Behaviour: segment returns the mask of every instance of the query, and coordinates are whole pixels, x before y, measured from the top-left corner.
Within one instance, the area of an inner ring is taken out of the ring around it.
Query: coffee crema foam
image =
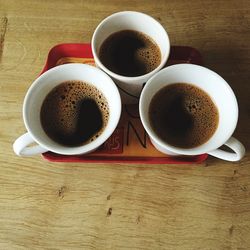
[[[108,103],[103,93],[94,86],[88,83],[80,81],[66,81],[55,87],[46,97],[42,105],[40,117],[41,119],[42,125],[45,131],[50,138],[61,144],[69,146],[79,146],[90,142],[99,137],[107,125],[109,117],[109,108]]]
[[[122,75],[131,77],[143,75],[148,73],[158,67],[161,61],[161,53],[160,49],[153,39],[144,33],[132,30],[123,30],[114,33],[104,40],[100,48],[99,55],[101,62],[110,70],[115,73]]]
[[[192,148],[201,145],[209,140],[215,132],[218,126],[219,118],[219,113],[217,108],[208,94],[201,89],[191,84],[183,83],[175,83],[167,86],[158,91],[152,99],[149,108],[149,114],[150,124],[158,136],[171,145],[183,148]]]

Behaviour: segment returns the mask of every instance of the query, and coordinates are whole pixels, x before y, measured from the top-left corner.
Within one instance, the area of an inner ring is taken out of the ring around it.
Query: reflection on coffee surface
[[[103,43],[100,48],[99,55],[101,61],[104,65],[106,67],[113,72],[124,76],[133,77],[143,75],[148,73],[158,67],[161,61],[161,53],[160,49],[153,39],[147,35],[141,32],[130,30],[123,30],[114,33],[109,36]]]
[[[106,127],[109,117],[109,110],[108,103],[102,92],[92,85],[81,81],[68,81],[60,84],[53,89],[51,91],[47,96],[42,104],[40,116],[43,128],[49,137],[58,143],[68,146],[78,146],[83,145],[96,139]]]
[[[207,93],[206,93],[201,89],[191,84],[183,83],[176,83],[174,84],[168,85],[157,92],[152,99],[149,108],[149,117],[150,123],[154,131],[162,140],[171,145],[183,148],[191,148],[199,146],[203,144],[209,140],[215,132],[218,126],[219,118],[219,113],[217,108]]]

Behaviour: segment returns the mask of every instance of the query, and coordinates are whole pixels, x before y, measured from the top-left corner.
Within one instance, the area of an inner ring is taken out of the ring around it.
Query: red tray
[[[94,152],[83,155],[76,155],[72,156],[56,154],[57,153],[47,152],[42,155],[44,159],[55,162],[84,162],[107,163],[137,163],[160,164],[183,164],[200,163],[207,158],[207,154],[205,154],[194,156],[168,156],[161,153],[154,148],[149,139],[141,123],[137,105],[123,105],[121,118],[117,128],[109,139],[99,148]],[[61,64],[70,63],[85,63],[94,65],[93,57],[90,44],[60,44],[51,49],[48,55],[47,61],[41,74],[49,69]],[[167,65],[182,63],[202,64],[202,58],[199,52],[193,48],[185,46],[172,46],[170,56]]]

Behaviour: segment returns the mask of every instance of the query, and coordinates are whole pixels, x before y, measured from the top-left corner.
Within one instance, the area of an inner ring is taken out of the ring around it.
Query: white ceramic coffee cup
[[[14,142],[13,147],[15,154],[23,156],[29,156],[50,151],[60,154],[69,155],[84,154],[95,150],[109,138],[115,129],[119,121],[121,112],[121,100],[119,92],[116,86],[110,77],[98,68],[89,65],[74,63],[70,64],[67,64],[55,67],[49,70],[37,78],[30,87],[25,97],[23,107],[23,118],[25,126],[28,132],[21,136]],[[109,111],[109,118],[107,126],[99,137],[93,141],[81,146],[69,147],[59,144],[48,137],[42,127],[40,119],[40,112],[42,104],[46,96],[53,88],[61,83],[70,80],[80,80],[91,84],[98,88],[104,95],[108,101]],[[32,146],[33,142],[37,145]]]
[[[170,50],[170,43],[169,38],[167,33],[161,24],[153,18],[143,13],[132,11],[123,11],[111,15],[104,19],[97,27],[94,32],[91,43],[92,50],[95,62],[97,66],[110,75],[117,85],[120,91],[121,97],[123,103],[138,103],[143,84],[152,76],[162,68],[166,63],[169,56]],[[156,43],[159,47],[161,52],[161,62],[159,66],[152,71],[146,74],[140,76],[134,77],[128,77],[117,74],[111,71],[103,65],[99,58],[99,50],[102,44],[107,37],[113,33],[117,32],[122,30],[133,30],[137,31],[142,32],[152,38]]]
[[[139,106],[140,116],[142,123],[150,138],[153,145],[160,151],[169,155],[197,155],[206,153],[219,158],[230,161],[238,161],[245,155],[245,147],[235,138],[232,135],[236,127],[238,119],[238,106],[236,98],[232,90],[225,80],[216,73],[204,67],[190,64],[178,64],[176,65],[170,66],[162,70],[152,77],[146,84],[141,94]],[[149,117],[149,106],[153,96],[161,89],[167,85],[173,84],[174,83],[190,83],[204,90],[211,98],[218,109],[219,113],[219,119],[218,128],[210,139],[205,143],[197,147],[186,149],[175,147],[165,142],[159,137],[157,135],[150,124]],[[224,144],[232,149],[234,153],[229,152],[219,149],[217,149]]]

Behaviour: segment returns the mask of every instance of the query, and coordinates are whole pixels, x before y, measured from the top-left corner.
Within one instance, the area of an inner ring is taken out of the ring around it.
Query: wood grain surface
[[[179,0],[173,1],[95,1],[59,0],[55,1],[21,0],[0,0],[0,185],[0,249],[163,249],[250,249],[250,156],[249,151],[250,113],[249,86],[250,50],[250,2],[246,0],[230,1],[202,1],[197,0],[183,1]],[[135,10],[147,13],[159,20],[167,30],[173,45],[187,45],[197,48],[202,53],[205,65],[223,76],[230,84],[238,99],[240,113],[238,125],[234,135],[243,142],[247,150],[245,158],[237,163],[231,163],[210,157],[205,163],[198,165],[151,165],[50,163],[45,161],[39,156],[27,158],[19,158],[13,153],[12,146],[13,140],[26,131],[22,119],[22,104],[25,93],[42,68],[50,48],[58,43],[77,42],[89,42],[95,28],[104,17],[121,10]]]

